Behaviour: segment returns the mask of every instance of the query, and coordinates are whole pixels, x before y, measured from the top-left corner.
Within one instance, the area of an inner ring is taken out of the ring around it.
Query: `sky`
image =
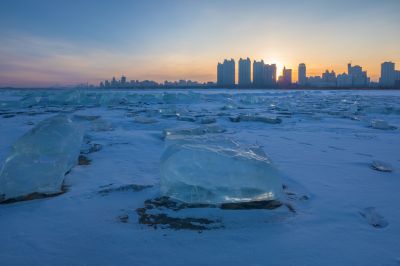
[[[216,81],[216,64],[226,58],[233,58],[237,61],[241,57],[248,57],[252,60],[263,60],[267,63],[277,63],[279,72],[285,66],[294,70],[293,79],[297,80],[297,65],[303,62],[307,64],[307,75],[319,75],[327,69],[341,73],[345,71],[349,62],[361,65],[375,81],[380,77],[380,64],[385,61],[397,62],[396,68],[400,70],[400,0],[288,0],[284,1],[254,0],[116,0],[0,0],[0,86],[28,87],[66,85],[81,83],[97,84],[102,80],[125,75],[128,80],[139,79],[151,79],[157,81],[187,79],[202,81]]]

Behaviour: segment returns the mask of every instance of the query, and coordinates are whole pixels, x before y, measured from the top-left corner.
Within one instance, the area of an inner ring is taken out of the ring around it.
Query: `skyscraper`
[[[223,64],[219,63],[218,62],[217,69],[217,85],[222,86],[223,86]]]
[[[395,64],[391,62],[385,62],[381,64],[381,72],[380,85],[385,86],[394,86],[395,84],[396,77]]]
[[[113,77],[111,83],[111,87],[117,87],[118,84],[115,78],[116,77]]]
[[[225,86],[227,87],[234,86],[235,84],[235,63],[234,59],[229,60],[225,59],[223,63],[218,63],[217,68],[217,84],[221,86]]]
[[[362,67],[358,65],[354,66],[352,66],[349,62],[348,67],[348,75],[351,76],[352,82],[352,86],[355,87],[364,87],[369,85],[369,81],[370,81],[367,75],[367,72],[362,70]]]
[[[272,86],[276,85],[276,64],[265,64],[263,60],[259,61],[261,62],[254,61],[253,64],[253,85],[256,87],[261,87]]]
[[[120,85],[125,85],[126,83],[126,78],[123,74],[121,77],[120,83],[122,84]]]
[[[279,77],[279,85],[284,86],[291,85],[292,81],[292,69],[286,69],[286,67],[284,67],[282,74],[283,75]]]
[[[250,86],[251,84],[251,62],[249,58],[245,59],[240,58],[239,63],[239,77],[238,84],[241,86]]]
[[[259,62],[258,62],[254,60],[253,65],[253,85],[256,87],[260,87],[264,85],[264,69],[265,65],[263,60],[262,60]]]
[[[299,64],[298,71],[298,84],[301,86],[305,86],[307,82],[306,71],[306,65],[304,63],[300,63],[302,64]]]
[[[264,67],[264,85],[268,86],[272,86],[276,85],[276,70],[277,72],[276,64],[266,64]]]

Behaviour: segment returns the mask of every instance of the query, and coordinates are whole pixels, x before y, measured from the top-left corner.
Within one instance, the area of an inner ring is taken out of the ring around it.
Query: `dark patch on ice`
[[[196,122],[197,119],[195,117],[187,116],[183,116],[177,115],[177,120],[182,121],[192,122]]]
[[[304,142],[300,142],[298,143],[302,145],[313,146],[311,143]]]
[[[90,165],[91,161],[91,160],[84,155],[80,154],[82,155],[79,155],[78,160],[78,165]]]
[[[362,153],[355,153],[355,155],[358,155],[368,157],[374,157],[370,154]]]
[[[167,197],[163,196],[153,199],[146,200],[143,207],[136,210],[138,217],[139,223],[147,225],[156,228],[160,226],[163,228],[169,228],[177,230],[183,229],[190,230],[206,230],[222,228],[224,227],[221,220],[212,220],[207,218],[179,217],[172,217],[166,213],[169,211],[179,212],[185,209],[202,208],[218,208],[222,210],[272,210],[280,207],[284,205],[292,212],[296,212],[292,205],[289,203],[285,203],[275,200],[273,200],[231,203],[213,204],[194,204],[177,201]]]
[[[138,214],[138,220],[140,224],[147,225],[156,229],[159,227],[164,228],[168,228],[176,230],[191,230],[200,231],[214,229],[223,228],[223,225],[220,220],[212,220],[207,218],[189,217],[172,217],[162,212],[158,213],[149,213],[150,210],[156,209],[161,211],[165,210],[171,210],[176,211],[188,208],[202,208],[213,207],[212,205],[206,204],[189,204],[178,202],[173,200],[168,197],[161,197],[154,199],[145,201],[145,207],[136,209],[136,213]]]
[[[147,200],[144,202],[145,206],[145,208],[149,209],[156,208],[164,208],[176,211],[188,208],[212,208],[216,207],[216,205],[210,204],[193,204],[176,201],[168,197],[164,196],[153,199]]]
[[[114,183],[110,183],[110,184],[99,186],[99,188],[104,188],[112,186]]]
[[[261,209],[268,209],[270,210],[275,209],[283,205],[282,204],[281,202],[276,200],[265,200],[263,201],[253,201],[249,202],[231,203],[222,203],[220,206],[221,209],[228,210],[242,210]]]
[[[341,151],[345,151],[346,149],[338,147],[332,146],[327,146],[332,149]]]
[[[229,120],[232,122],[260,122],[270,124],[280,124],[282,121],[282,119],[278,117],[270,116],[250,115],[239,115],[237,116],[233,116],[229,117]]]
[[[374,207],[368,207],[360,211],[360,215],[365,218],[370,225],[376,228],[384,228],[388,226],[388,222],[384,219],[384,217],[377,212]]]
[[[136,210],[139,217],[138,219],[140,224],[148,225],[156,230],[159,225],[161,228],[168,228],[176,230],[189,230],[200,231],[213,229],[224,228],[220,221],[216,221],[205,218],[201,218],[185,217],[187,218],[171,217],[163,213],[155,214],[150,214],[146,213],[146,208],[140,208]]]
[[[102,186],[100,188],[105,188],[103,189],[98,192],[103,195],[106,195],[112,192],[117,192],[132,191],[136,192],[149,188],[154,187],[151,185],[143,185],[133,184],[125,185],[117,187],[110,187],[114,184],[108,184],[110,185]],[[103,187],[108,187],[106,188]]]
[[[125,214],[121,214],[123,215],[119,215],[117,218],[118,221],[123,223],[127,223],[129,220],[129,215]]]
[[[81,154],[88,154],[100,151],[101,150],[103,146],[100,144],[96,143],[92,143],[88,142],[85,148],[86,149],[81,150]]]
[[[56,193],[49,193],[51,194],[45,193],[41,193],[35,192],[27,195],[14,198],[10,199],[4,200],[5,196],[4,195],[0,195],[0,204],[7,204],[19,202],[24,201],[34,200],[39,199],[43,199],[57,196],[63,194],[68,191],[68,187],[67,186],[63,184],[61,188],[61,191]]]
[[[101,117],[98,115],[74,115],[74,118],[78,120],[91,121],[93,121],[98,119]]]
[[[393,170],[392,166],[390,164],[380,161],[379,161],[376,160],[371,163],[371,168],[377,171],[386,172],[392,172]]]

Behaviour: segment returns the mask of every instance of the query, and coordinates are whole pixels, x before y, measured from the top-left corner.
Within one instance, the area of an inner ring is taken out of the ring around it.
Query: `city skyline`
[[[341,73],[337,73],[333,70],[326,69],[321,75],[309,75],[307,72],[307,66],[304,62],[299,64],[297,70],[298,79],[294,82],[293,69],[284,67],[280,76],[277,70],[276,64],[266,64],[263,60],[259,61],[253,61],[248,57],[239,59],[237,68],[235,59],[224,59],[223,62],[218,62],[216,70],[217,76],[217,81],[200,82],[193,80],[182,79],[173,81],[167,80],[161,82],[157,82],[153,80],[128,80],[126,76],[122,75],[120,81],[114,77],[110,80],[107,79],[100,82],[99,88],[118,88],[174,87],[210,87],[231,88],[235,87],[242,88],[305,88],[390,88],[400,88],[400,70],[396,70],[396,65],[392,62],[385,62],[381,63],[381,72],[378,82],[371,81],[367,71],[362,66],[358,65],[347,64],[347,71]],[[84,83],[83,86],[88,86]]]
[[[67,85],[87,82],[97,84],[106,77],[124,75],[137,79],[149,79],[158,81],[188,79],[204,82],[217,80],[214,62],[229,58],[250,58],[276,64],[279,74],[285,66],[293,71],[293,81],[297,81],[297,64],[306,62],[309,75],[319,75],[327,69],[334,69],[338,74],[346,71],[348,62],[364,66],[373,81],[377,81],[380,76],[380,64],[388,60],[400,65],[400,37],[398,33],[400,2],[393,0],[379,1],[375,0],[329,1],[287,1],[283,3],[271,1],[162,1],[120,1],[116,3],[89,0],[78,4],[72,1],[39,1],[4,0],[0,4],[0,86],[33,87],[38,86]]]

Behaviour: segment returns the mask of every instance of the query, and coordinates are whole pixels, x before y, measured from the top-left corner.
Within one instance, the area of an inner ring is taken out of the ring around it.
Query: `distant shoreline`
[[[270,87],[266,88],[260,87],[225,87],[203,86],[189,86],[185,87],[175,86],[171,86],[165,87],[162,86],[158,87],[112,87],[108,88],[92,87],[36,87],[28,88],[6,87],[0,87],[0,90],[101,90],[130,90],[134,91],[145,90],[203,90],[242,90],[240,91],[253,90],[268,91],[273,90],[296,91],[312,91],[316,90],[327,91],[395,91],[400,90],[400,88],[392,87],[388,88],[384,87],[364,88],[342,87],[339,88],[335,87],[324,88],[310,87],[299,87],[295,86],[291,87]]]

